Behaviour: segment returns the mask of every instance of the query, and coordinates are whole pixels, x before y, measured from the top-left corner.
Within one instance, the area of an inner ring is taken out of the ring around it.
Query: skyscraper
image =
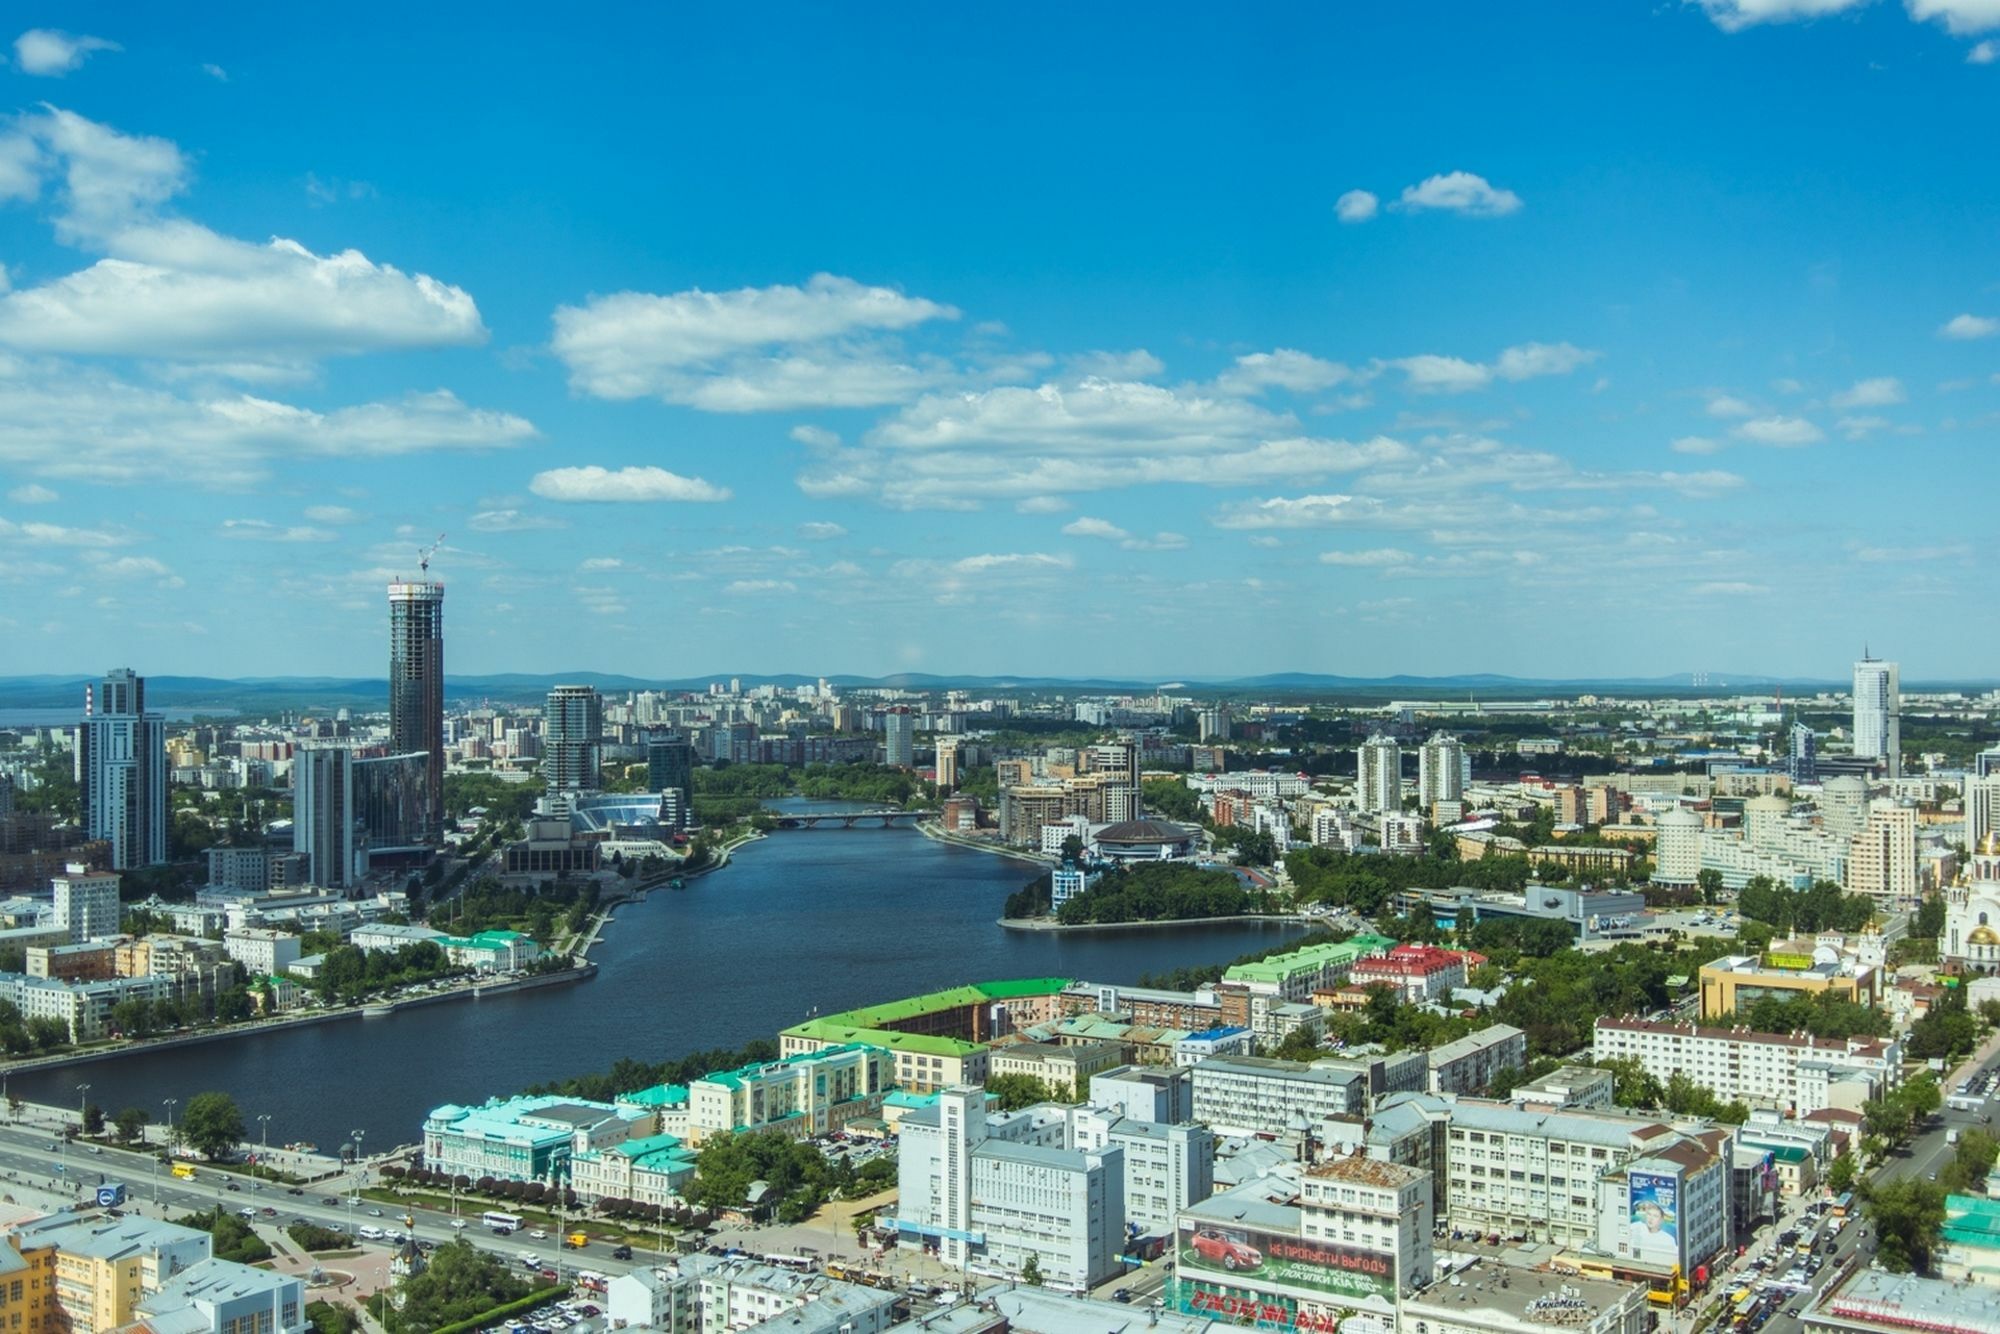
[[[915,715],[906,707],[897,705],[884,713],[885,762],[889,767],[914,768]]]
[[[656,793],[679,789],[685,797],[691,795],[694,763],[693,746],[687,738],[677,735],[651,737],[647,744],[648,788]]]
[[[86,687],[85,711],[77,731],[77,771],[84,828],[89,839],[109,841],[113,870],[164,863],[167,858],[167,776],[164,719],[144,710],[144,680],[127,668],[113,669],[97,687]]]
[[[1458,737],[1439,732],[1432,735],[1421,747],[1419,755],[1419,808],[1427,817],[1435,803],[1443,801],[1460,801],[1463,796],[1464,749]]]
[[[359,883],[367,871],[367,842],[355,801],[355,760],[351,747],[344,744],[311,745],[296,752],[293,763],[293,849],[306,856],[308,882],[324,888],[347,888]]]
[[[957,787],[958,779],[960,738],[955,737],[940,737],[936,744],[935,782],[940,793],[949,793]]]
[[[1363,743],[1358,751],[1357,793],[1360,809],[1366,812],[1394,812],[1402,810],[1400,748],[1395,738],[1376,734]]]
[[[596,690],[586,685],[559,685],[549,691],[544,714],[545,738],[543,769],[549,794],[597,790],[601,784],[602,701]]]
[[[390,749],[399,754],[422,752],[427,754],[425,843],[435,843],[439,839],[443,816],[443,778],[445,763],[443,732],[444,654],[442,623],[443,583],[432,581],[394,583],[388,586],[391,617],[390,703]]]
[[[1898,664],[1865,656],[1853,668],[1853,755],[1857,758],[1883,761],[1887,777],[1900,776],[1900,705]]]
[[[1811,784],[1817,782],[1816,736],[1811,727],[1801,721],[1793,724],[1789,732],[1787,771],[1794,784]]]

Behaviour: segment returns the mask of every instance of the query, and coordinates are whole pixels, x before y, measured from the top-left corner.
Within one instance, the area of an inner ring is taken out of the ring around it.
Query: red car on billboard
[[[1257,1249],[1211,1228],[1195,1231],[1192,1241],[1193,1249],[1200,1258],[1213,1263],[1218,1263],[1228,1270],[1254,1269],[1262,1265],[1264,1256]]]

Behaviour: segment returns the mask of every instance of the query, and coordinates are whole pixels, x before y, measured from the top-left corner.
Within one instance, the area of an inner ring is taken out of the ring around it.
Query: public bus
[[[799,1272],[811,1272],[817,1265],[816,1259],[805,1255],[773,1253],[761,1256],[765,1262],[774,1266]]]
[[[1848,1216],[1852,1206],[1852,1192],[1844,1192],[1833,1200],[1830,1211],[1831,1215],[1836,1218],[1844,1218]]]
[[[520,1228],[523,1220],[520,1216],[498,1211],[488,1210],[481,1215],[481,1221],[485,1226],[501,1235],[508,1235]]]
[[[196,1169],[189,1163],[174,1163],[170,1171],[174,1177],[186,1180],[192,1180],[196,1178]]]

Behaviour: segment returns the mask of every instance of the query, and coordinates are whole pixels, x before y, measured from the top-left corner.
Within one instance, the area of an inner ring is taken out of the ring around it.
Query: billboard
[[[1178,1238],[1178,1273],[1183,1280],[1208,1280],[1239,1288],[1281,1288],[1312,1295],[1357,1300],[1375,1298],[1392,1305],[1396,1301],[1397,1281],[1394,1256],[1184,1217]]]
[[[97,1205],[103,1208],[118,1208],[126,1202],[126,1187],[120,1183],[104,1183],[96,1188],[95,1196]]]
[[[1634,1171],[1628,1174],[1630,1250],[1635,1258],[1672,1266],[1680,1263],[1678,1179],[1672,1176]]]

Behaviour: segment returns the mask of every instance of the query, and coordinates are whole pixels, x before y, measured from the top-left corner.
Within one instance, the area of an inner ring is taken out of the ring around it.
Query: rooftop
[[[1250,963],[1231,966],[1224,974],[1225,981],[1260,981],[1276,983],[1297,972],[1353,962],[1372,954],[1385,952],[1398,944],[1393,939],[1362,932],[1345,941],[1307,946]]]
[[[1418,1180],[1427,1179],[1428,1173],[1409,1166],[1358,1156],[1345,1156],[1331,1159],[1309,1169],[1307,1174],[1314,1178],[1394,1190]]]
[[[1865,1269],[1807,1313],[1811,1323],[1861,1330],[1907,1330],[1935,1334],[2000,1334],[2000,1289]]]

